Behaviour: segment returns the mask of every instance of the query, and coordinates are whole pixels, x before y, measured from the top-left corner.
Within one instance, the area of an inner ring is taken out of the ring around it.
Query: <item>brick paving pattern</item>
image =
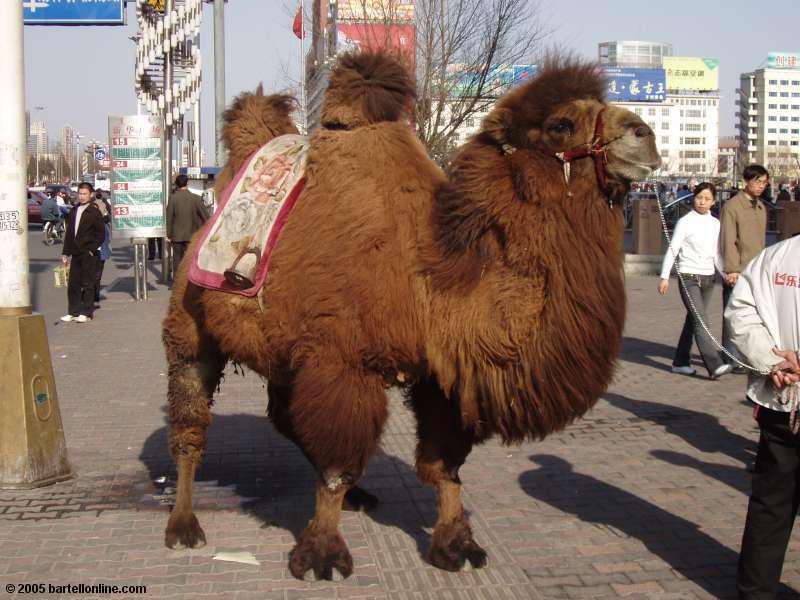
[[[382,503],[372,513],[345,513],[341,529],[354,557],[355,575],[342,582],[297,582],[287,571],[288,552],[313,511],[313,472],[298,450],[272,429],[265,415],[266,389],[260,377],[228,369],[216,402],[204,463],[196,478],[195,506],[209,543],[201,550],[171,551],[163,546],[163,533],[174,492],[174,470],[166,446],[165,410],[166,374],[159,333],[169,291],[155,285],[148,302],[134,303],[122,287],[110,292],[91,325],[47,323],[70,459],[76,478],[32,491],[0,490],[0,590],[10,583],[147,585],[147,598],[378,599],[382,600],[603,598],[688,599],[735,597],[734,576],[749,487],[748,465],[753,461],[757,431],[743,398],[745,377],[734,374],[716,382],[669,373],[671,356],[684,316],[674,285],[666,299],[656,295],[656,278],[630,277],[625,346],[614,385],[587,417],[543,442],[505,447],[493,441],[474,450],[460,474],[476,540],[489,552],[489,568],[461,573],[442,572],[423,561],[435,519],[434,493],[417,481],[413,468],[414,422],[396,394],[391,394],[391,415],[380,448],[362,482]],[[800,589],[800,545],[794,535],[786,561],[782,598],[796,598]],[[260,566],[213,560],[215,552],[251,551]],[[711,319],[719,330],[719,288]]]

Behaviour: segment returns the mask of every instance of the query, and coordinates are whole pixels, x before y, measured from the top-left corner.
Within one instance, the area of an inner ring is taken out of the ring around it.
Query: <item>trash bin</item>
[[[663,232],[659,209],[658,200],[652,199],[635,200],[633,218],[633,249],[635,254],[662,255],[663,239]]]

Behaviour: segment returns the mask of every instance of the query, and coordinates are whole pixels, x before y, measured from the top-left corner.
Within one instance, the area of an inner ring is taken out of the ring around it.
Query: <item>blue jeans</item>
[[[691,350],[693,337],[696,342],[705,366],[710,375],[725,362],[722,358],[713,341],[694,317],[687,297],[687,293],[691,298],[698,315],[710,330],[711,325],[707,316],[709,303],[712,295],[715,283],[715,275],[701,275],[684,273],[682,277],[686,288],[678,282],[681,298],[687,310],[686,316],[673,361],[673,366],[689,366],[691,361]]]

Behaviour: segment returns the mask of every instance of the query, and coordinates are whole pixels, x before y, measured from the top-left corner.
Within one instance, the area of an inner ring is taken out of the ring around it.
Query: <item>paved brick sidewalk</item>
[[[77,478],[54,486],[26,492],[0,490],[0,590],[10,583],[147,585],[147,598],[273,598],[488,599],[607,598],[680,599],[733,597],[734,572],[750,483],[746,467],[754,455],[756,431],[743,398],[745,376],[729,376],[717,382],[670,374],[668,367],[684,314],[674,288],[664,300],[657,295],[655,278],[629,278],[629,312],[625,346],[617,378],[607,395],[585,419],[540,443],[505,448],[492,442],[475,450],[462,470],[465,500],[477,539],[490,553],[488,569],[455,574],[439,571],[423,561],[435,515],[434,495],[419,484],[413,472],[414,423],[396,396],[380,450],[362,483],[380,497],[381,506],[369,515],[346,513],[341,527],[355,559],[355,576],[338,584],[294,581],[287,570],[287,557],[296,536],[312,514],[313,473],[297,449],[273,431],[265,416],[266,386],[250,372],[243,377],[229,369],[217,401],[205,461],[197,477],[196,507],[210,543],[204,549],[176,552],[162,546],[175,472],[167,451],[164,415],[166,376],[159,334],[169,292],[156,288],[147,303],[134,303],[125,293],[111,291],[92,324],[47,325],[70,456]],[[800,586],[800,546],[795,535],[784,570],[785,598],[797,597]],[[222,550],[248,550],[262,563],[258,566],[211,560]],[[719,325],[718,297],[711,318]]]

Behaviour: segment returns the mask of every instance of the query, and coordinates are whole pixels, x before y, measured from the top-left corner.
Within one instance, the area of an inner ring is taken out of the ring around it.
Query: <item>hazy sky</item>
[[[675,55],[720,58],[721,135],[735,134],[734,95],[741,73],[764,67],[768,51],[800,52],[796,29],[800,21],[800,0],[774,0],[764,3],[747,0],[674,0],[665,3],[648,0],[612,0],[602,3],[592,0],[540,0],[539,5],[544,26],[552,32],[545,43],[572,50],[588,58],[596,59],[598,42],[627,39],[648,40],[672,43]],[[137,113],[134,91],[134,43],[127,38],[137,32],[134,3],[130,2],[127,27],[25,27],[26,101],[32,120],[45,120],[51,140],[56,140],[61,126],[68,124],[76,128],[84,137],[107,141],[107,116]],[[281,90],[291,84],[290,78],[298,79],[300,42],[291,32],[292,9],[300,0],[230,0],[226,6],[226,99],[263,82],[266,90]],[[201,35],[203,59],[203,93],[202,97],[203,145],[210,162],[213,158],[213,5],[205,5]]]

